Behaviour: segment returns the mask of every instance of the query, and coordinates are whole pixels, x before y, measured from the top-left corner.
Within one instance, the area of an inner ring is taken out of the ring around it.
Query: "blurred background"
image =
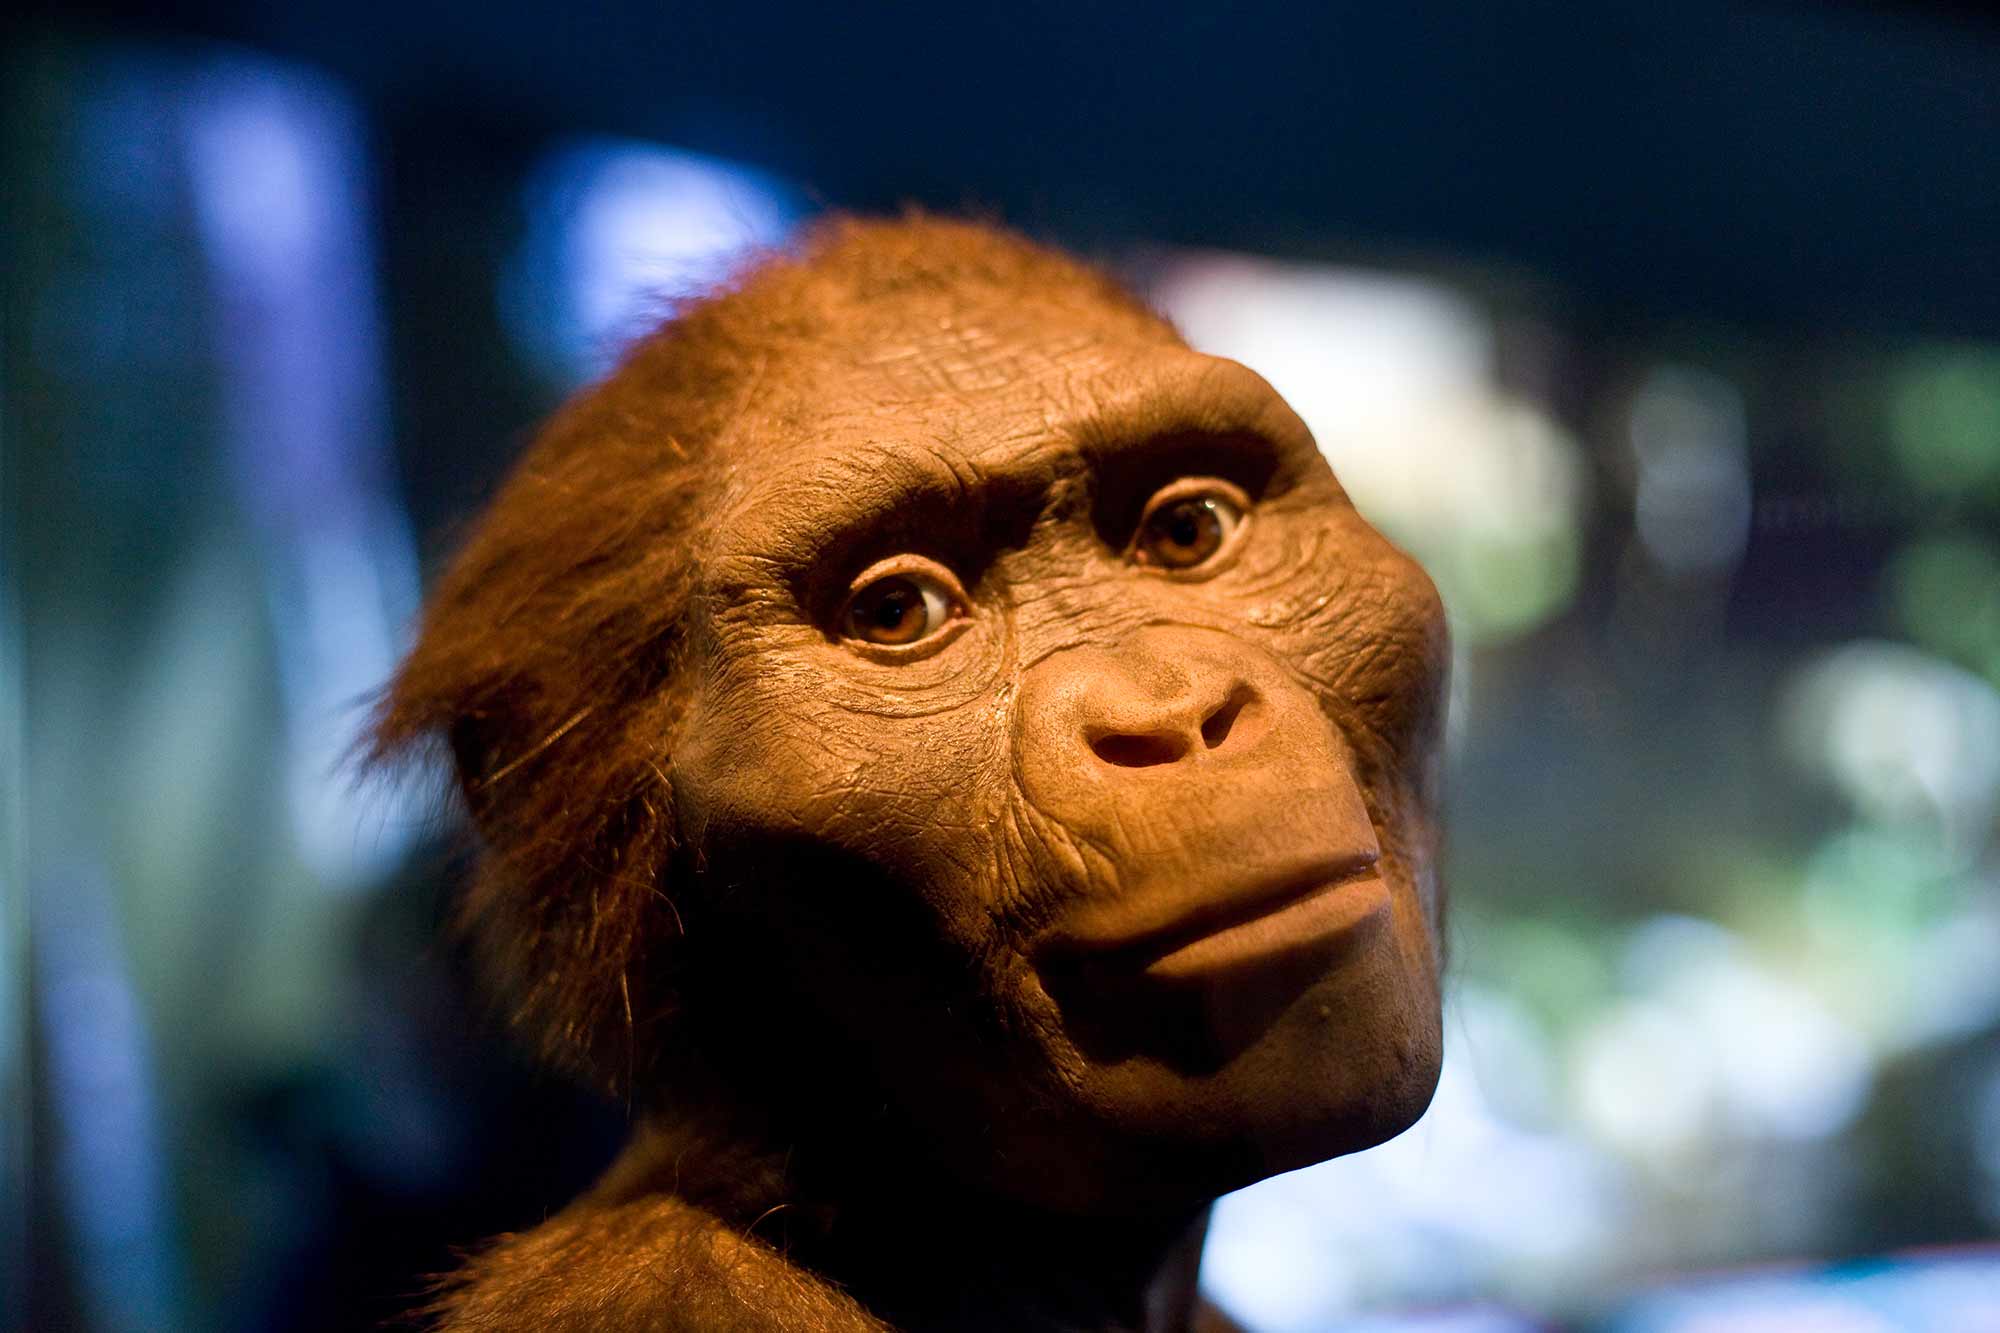
[[[1031,1],[1001,9],[612,3],[594,8],[214,2],[46,11],[9,30],[5,86],[0,641],[0,1063],[8,1114],[0,1155],[0,1316],[43,1330],[321,1330],[375,1327],[466,1245],[545,1216],[609,1160],[623,1116],[523,1063],[437,933],[462,843],[426,793],[357,785],[340,766],[441,556],[541,416],[676,301],[827,208],[974,210],[1083,251],[1128,276],[1201,346],[1257,367],[1302,411],[1362,509],[1433,570],[1458,632],[1450,782],[1452,967],[1445,1080],[1426,1120],[1386,1148],[1270,1181],[1220,1203],[1203,1282],[1253,1330],[2000,1329],[2000,454],[2000,25],[1970,5],[1872,3],[1156,5]]]

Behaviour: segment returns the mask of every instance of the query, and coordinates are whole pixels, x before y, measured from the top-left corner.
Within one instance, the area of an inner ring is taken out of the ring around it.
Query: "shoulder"
[[[836,1287],[792,1262],[771,1246],[732,1230],[712,1215],[668,1194],[646,1194],[613,1202],[587,1197],[531,1231],[498,1238],[445,1280],[427,1312],[437,1333],[499,1333],[520,1330],[579,1333],[583,1330],[630,1330],[634,1333],[743,1333],[889,1333],[889,1329]]]

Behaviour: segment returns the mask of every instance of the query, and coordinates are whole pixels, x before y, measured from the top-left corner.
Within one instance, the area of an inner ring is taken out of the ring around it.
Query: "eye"
[[[1187,478],[1165,487],[1150,500],[1143,514],[1129,555],[1139,563],[1168,570],[1188,570],[1212,560],[1230,541],[1247,518],[1248,500],[1235,486],[1214,478]]]
[[[897,647],[916,644],[940,632],[963,612],[963,599],[954,580],[925,568],[907,568],[879,574],[866,573],[859,579],[842,615],[842,632],[850,639],[881,646]]]

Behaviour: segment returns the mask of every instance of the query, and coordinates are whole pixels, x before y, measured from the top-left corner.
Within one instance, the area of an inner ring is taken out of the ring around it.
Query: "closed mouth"
[[[1235,972],[1306,954],[1326,954],[1346,942],[1357,941],[1388,920],[1390,899],[1386,884],[1371,867],[1355,875],[1321,884],[1256,915],[1185,938],[1154,954],[1141,970],[1147,978],[1162,981],[1191,981]]]
[[[1328,858],[1239,892],[1215,895],[1159,927],[1144,926],[1122,934],[1114,932],[1060,938],[1055,947],[1058,956],[1087,967],[1166,980],[1195,977],[1314,947],[1386,914],[1390,896],[1377,871],[1378,853],[1371,847],[1364,852]]]

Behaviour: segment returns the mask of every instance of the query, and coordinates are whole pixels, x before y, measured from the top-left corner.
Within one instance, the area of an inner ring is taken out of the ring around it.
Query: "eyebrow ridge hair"
[[[934,555],[956,566],[991,554],[980,549],[994,533],[996,515],[1037,517],[1047,486],[1021,486],[1019,478],[996,477],[984,469],[954,465],[942,449],[917,450],[877,440],[836,458],[786,470],[757,488],[723,525],[737,536],[720,563],[724,568],[746,558],[794,589],[804,609],[829,580],[854,572],[871,560],[905,551]]]
[[[1020,432],[1009,455],[988,459],[961,452],[956,441],[936,435],[920,442],[875,438],[831,458],[783,470],[756,490],[727,527],[741,531],[746,519],[759,549],[760,562],[800,589],[832,575],[829,565],[851,571],[869,560],[908,550],[981,563],[1042,515],[1064,480],[1100,476],[1149,452],[1166,453],[1193,440],[1259,439],[1278,457],[1287,452],[1261,402],[1239,394],[1204,400],[1191,395],[1185,382],[1147,385],[1105,408],[1050,421],[1046,429]]]

